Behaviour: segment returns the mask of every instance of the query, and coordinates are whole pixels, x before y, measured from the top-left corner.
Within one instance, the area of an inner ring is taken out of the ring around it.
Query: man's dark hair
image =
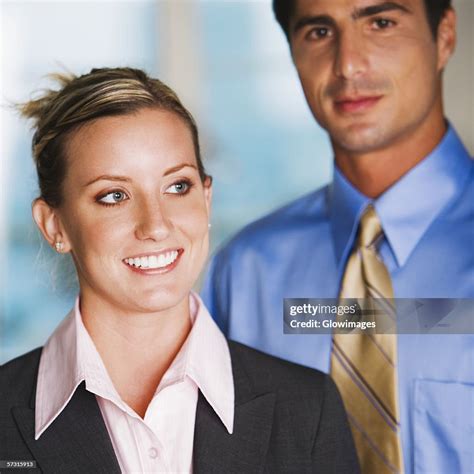
[[[427,14],[428,20],[434,39],[436,39],[438,26],[446,10],[452,7],[452,0],[424,0],[425,8]],[[282,28],[289,42],[290,39],[289,32],[289,23],[296,1],[297,0],[273,0],[273,8],[276,19]]]

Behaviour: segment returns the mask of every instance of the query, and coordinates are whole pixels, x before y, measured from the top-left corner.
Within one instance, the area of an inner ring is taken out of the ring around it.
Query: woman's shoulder
[[[295,397],[295,387],[297,387],[300,397],[303,391],[311,391],[313,401],[322,401],[327,393],[337,391],[331,378],[326,374],[318,370],[307,367],[272,356],[237,342],[228,340],[232,362],[234,377],[243,372],[257,391],[278,391],[280,395],[287,394]]]
[[[28,403],[33,387],[36,382],[38,369],[42,348],[37,348],[23,355],[11,360],[0,366],[0,397],[3,403],[11,399],[12,401],[19,402],[23,401]],[[24,398],[24,400],[19,399]]]
[[[259,400],[264,400],[259,406],[273,404],[271,415],[276,434],[273,438],[271,456],[278,467],[289,459],[299,459],[301,463],[300,472],[317,472],[359,473],[358,463],[352,438],[341,398],[335,384],[330,376],[320,371],[289,362],[266,354],[236,342],[228,341],[233,367],[236,401],[236,405],[243,400],[250,400],[252,404]],[[279,470],[275,467],[271,472]]]

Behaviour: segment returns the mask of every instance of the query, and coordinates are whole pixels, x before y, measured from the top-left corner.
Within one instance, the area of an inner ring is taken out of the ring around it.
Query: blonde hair
[[[143,108],[157,108],[175,113],[184,121],[191,131],[199,173],[203,182],[207,177],[201,160],[197,126],[191,114],[182,104],[174,91],[157,79],[150,78],[144,71],[131,68],[102,68],[92,70],[88,73],[79,77],[71,74],[54,74],[50,76],[60,84],[59,90],[46,90],[40,97],[18,106],[22,115],[34,120],[34,134],[32,142],[32,152],[37,171],[40,190],[40,197],[52,207],[60,207],[62,200],[62,185],[66,172],[65,144],[69,135],[83,124],[101,117],[131,114]]]

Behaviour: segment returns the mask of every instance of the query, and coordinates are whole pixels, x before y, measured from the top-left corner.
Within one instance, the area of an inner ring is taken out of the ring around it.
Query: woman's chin
[[[126,304],[131,312],[146,313],[156,313],[170,310],[182,304],[184,300],[188,298],[190,290],[162,289],[156,289],[152,292],[145,292],[128,299]]]

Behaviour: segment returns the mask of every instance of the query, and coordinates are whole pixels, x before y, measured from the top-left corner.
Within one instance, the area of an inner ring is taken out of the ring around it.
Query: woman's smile
[[[163,274],[171,271],[178,265],[180,258],[184,251],[184,249],[181,248],[177,249],[169,249],[157,252],[139,255],[132,257],[125,258],[123,261],[129,269],[139,274],[148,275]]]

